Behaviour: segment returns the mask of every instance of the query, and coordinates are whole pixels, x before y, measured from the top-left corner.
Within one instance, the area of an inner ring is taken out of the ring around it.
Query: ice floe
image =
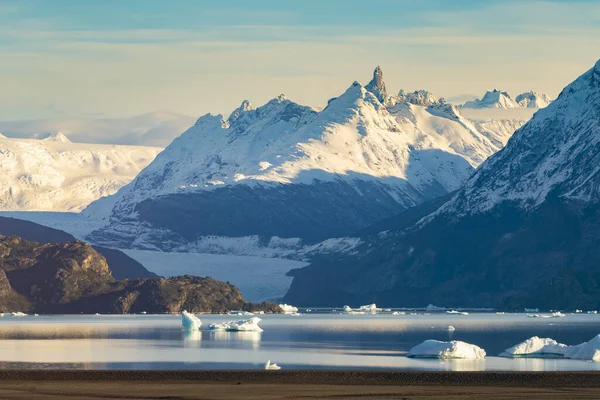
[[[565,314],[564,314],[560,312],[554,312],[548,315],[542,314],[528,314],[527,316],[530,318],[560,318],[565,317]]]
[[[246,320],[229,321],[221,323],[210,324],[208,328],[210,330],[238,331],[247,331],[260,332],[264,331],[257,324],[262,320],[258,317],[254,317]]]
[[[541,338],[534,336],[506,350],[500,354],[501,357],[520,358],[520,357],[539,358],[547,358],[564,357],[570,349],[570,347],[566,345],[549,338]]]
[[[181,315],[182,325],[184,330],[197,330],[201,327],[202,323],[200,319],[193,314],[189,313],[185,310],[184,310]]]
[[[450,332],[451,332],[455,331],[455,327],[453,326],[448,326],[447,330]]]
[[[409,358],[428,358],[451,359],[484,359],[486,355],[486,352],[478,346],[460,341],[452,341],[446,342],[434,340],[426,340],[426,341],[412,348],[407,355]]]

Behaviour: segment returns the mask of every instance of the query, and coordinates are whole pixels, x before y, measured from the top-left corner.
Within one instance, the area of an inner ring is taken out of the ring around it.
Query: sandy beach
[[[470,373],[339,371],[83,371],[0,370],[0,399],[8,399],[139,399],[246,399],[250,398],[273,399],[363,399],[367,398],[388,399],[521,399],[600,399],[600,373],[584,372],[562,373],[533,372],[517,373]]]

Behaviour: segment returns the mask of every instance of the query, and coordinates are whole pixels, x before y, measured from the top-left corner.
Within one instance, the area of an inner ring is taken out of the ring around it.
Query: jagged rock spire
[[[385,102],[388,96],[386,90],[385,83],[383,79],[383,72],[380,66],[377,66],[374,71],[373,78],[365,88],[367,90],[376,95],[376,96],[381,102]]]
[[[232,123],[239,118],[242,114],[255,108],[252,105],[248,100],[244,100],[239,107],[232,112],[227,121],[231,124]]]

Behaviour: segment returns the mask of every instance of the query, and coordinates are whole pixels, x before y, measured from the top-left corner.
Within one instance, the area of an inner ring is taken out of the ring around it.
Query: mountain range
[[[256,109],[246,100],[227,119],[221,115],[205,115],[171,144],[130,183],[115,194],[95,201],[84,211],[84,215],[104,218],[108,225],[90,234],[87,238],[95,243],[122,248],[181,250],[209,237],[242,237],[255,235],[269,242],[274,238],[299,239],[309,244],[333,237],[346,236],[381,219],[390,217],[414,206],[457,190],[480,164],[504,146],[513,131],[522,124],[516,121],[473,122],[463,117],[458,108],[424,91],[409,93],[400,91],[398,96],[388,95],[381,69],[377,68],[367,86],[355,82],[341,95],[330,100],[323,110],[300,105],[281,95]]]
[[[113,194],[130,181],[145,167],[151,162],[162,149],[154,147],[72,143],[63,133],[41,135],[36,139],[27,139],[0,137],[0,211],[80,211],[93,201],[101,197]]]
[[[552,100],[545,94],[532,91],[526,92],[519,95],[514,99],[506,92],[496,89],[491,91],[487,91],[481,99],[477,99],[465,102],[460,108],[471,108],[475,109],[494,108],[510,109],[515,108],[543,108],[549,105]]]
[[[376,303],[421,307],[427,302],[457,306],[493,307],[516,309],[523,307],[561,309],[580,307],[595,309],[600,307],[600,122],[600,60],[588,71],[564,88],[556,100],[536,113],[530,121],[516,131],[505,147],[485,161],[456,193],[440,207],[424,208],[411,217],[392,219],[363,234],[360,245],[351,256],[339,254],[292,272],[294,279],[285,301],[309,305]]]

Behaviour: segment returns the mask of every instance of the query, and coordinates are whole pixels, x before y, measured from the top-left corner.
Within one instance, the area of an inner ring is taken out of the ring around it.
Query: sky
[[[426,89],[450,99],[482,95],[495,87],[515,95],[533,89],[555,97],[561,89],[600,59],[600,0],[559,1],[515,0],[309,0],[293,1],[271,0],[238,1],[194,0],[0,0],[0,120],[83,117],[96,118],[123,117],[164,110],[196,117],[209,112],[227,114],[246,98],[257,106],[282,93],[303,105],[324,106],[329,98],[339,95],[356,80],[366,85],[376,65],[382,66],[388,91]]]

